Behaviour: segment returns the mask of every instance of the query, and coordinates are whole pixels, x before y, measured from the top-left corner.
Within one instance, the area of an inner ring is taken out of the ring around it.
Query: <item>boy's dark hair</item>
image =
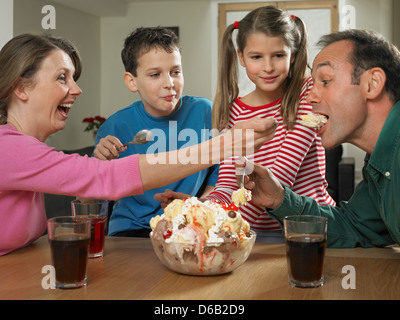
[[[159,48],[164,50],[169,53],[171,53],[177,49],[180,51],[179,40],[176,34],[172,31],[166,28],[159,27],[147,28],[140,27],[134,30],[125,40],[123,50],[122,48],[121,56],[126,72],[130,72],[133,76],[137,76],[138,59],[144,54],[149,52],[152,48]]]
[[[386,90],[392,102],[395,103],[400,100],[400,52],[394,45],[390,43],[380,34],[376,32],[367,30],[357,30],[355,29],[338,32],[323,36],[318,43],[318,46],[325,47],[333,43],[340,41],[350,41],[354,44],[354,48],[349,58],[354,67],[353,76],[353,85],[360,85],[360,77],[364,71],[377,67],[382,68],[386,74],[387,79],[386,84]]]

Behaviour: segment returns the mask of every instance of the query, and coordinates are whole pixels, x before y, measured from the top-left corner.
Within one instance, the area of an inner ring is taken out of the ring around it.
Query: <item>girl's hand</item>
[[[111,160],[119,157],[119,153],[120,153],[126,150],[126,147],[123,147],[123,146],[119,139],[113,136],[109,135],[104,138],[100,139],[99,143],[98,143],[94,152],[94,156],[99,159],[102,160]]]
[[[186,198],[191,197],[191,195],[182,193],[180,192],[175,192],[168,189],[166,189],[164,193],[158,193],[154,195],[154,199],[161,202],[161,206],[163,209],[170,203],[174,200],[176,199],[180,199],[182,200]]]

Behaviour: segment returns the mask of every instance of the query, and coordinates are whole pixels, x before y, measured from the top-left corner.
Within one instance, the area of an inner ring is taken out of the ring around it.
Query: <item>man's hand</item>
[[[256,205],[265,207],[271,209],[275,209],[280,206],[283,201],[284,197],[285,191],[281,184],[269,169],[261,166],[258,164],[246,162],[241,159],[236,162],[235,166],[238,172],[243,172],[244,167],[253,167],[252,173],[245,177],[244,186],[247,189],[252,191],[252,198],[251,202]]]

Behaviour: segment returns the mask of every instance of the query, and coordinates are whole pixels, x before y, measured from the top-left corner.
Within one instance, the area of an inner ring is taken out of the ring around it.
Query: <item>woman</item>
[[[0,205],[2,209],[0,215],[0,256],[30,244],[42,235],[46,227],[46,217],[44,208],[43,193],[62,194],[90,198],[116,199],[135,194],[139,194],[146,190],[165,185],[208,167],[233,154],[243,153],[254,146],[257,150],[265,141],[273,137],[275,125],[273,120],[257,120],[240,124],[234,129],[254,129],[251,139],[242,134],[239,139],[232,139],[233,134],[232,130],[220,136],[199,145],[164,154],[154,155],[133,155],[119,160],[105,161],[76,155],[66,155],[47,146],[44,142],[51,134],[64,129],[68,114],[76,99],[82,92],[76,83],[81,73],[81,60],[78,52],[72,44],[65,40],[48,36],[38,36],[26,34],[16,37],[8,42],[0,52],[0,141],[4,151],[0,157]],[[169,164],[168,159],[176,159],[178,155],[192,155],[188,164],[176,163]],[[166,164],[157,164],[160,158],[166,160]],[[211,152],[220,149],[224,152]],[[207,158],[207,163],[201,161]]]

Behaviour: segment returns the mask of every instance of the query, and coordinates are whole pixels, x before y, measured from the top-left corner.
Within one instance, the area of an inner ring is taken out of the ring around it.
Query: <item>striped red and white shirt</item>
[[[287,130],[286,126],[279,124],[273,139],[262,146],[255,154],[247,156],[248,160],[262,165],[269,168],[281,183],[298,194],[313,198],[321,205],[335,205],[334,201],[327,192],[327,183],[325,179],[325,151],[315,130],[296,124],[293,130]],[[235,123],[255,117],[266,118],[274,118],[279,122],[283,121],[280,113],[281,99],[267,105],[252,107],[245,104],[238,98],[232,105],[230,112],[229,127],[232,127]],[[239,188],[236,179],[234,162],[235,158],[231,158],[220,163],[219,176],[215,189],[207,198],[231,204],[231,194]],[[265,208],[256,206],[251,201],[245,206],[241,206],[240,211],[244,219],[248,221],[251,227],[258,230],[281,230],[279,224],[267,215]],[[309,77],[304,84],[300,99],[300,104],[297,119],[301,121],[301,116],[312,112],[312,107],[305,100],[313,84]]]

